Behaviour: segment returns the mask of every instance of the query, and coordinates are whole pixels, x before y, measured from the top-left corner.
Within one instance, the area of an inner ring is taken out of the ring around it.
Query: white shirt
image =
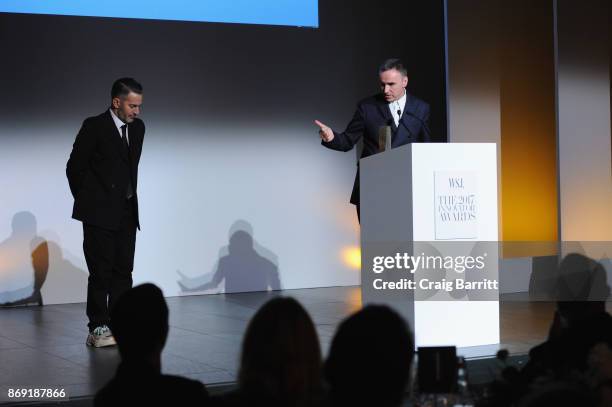
[[[122,132],[121,127],[127,124],[122,121],[112,110],[113,109],[109,109],[109,111],[114,122],[118,130],[120,138],[122,137]],[[129,126],[127,126],[126,129],[126,138],[129,146],[129,129],[128,131]]]
[[[388,104],[391,113],[396,126],[396,127],[399,126],[400,115],[398,115],[398,110],[403,114],[406,102],[406,97],[407,93],[408,92],[404,91],[404,95],[399,99]]]

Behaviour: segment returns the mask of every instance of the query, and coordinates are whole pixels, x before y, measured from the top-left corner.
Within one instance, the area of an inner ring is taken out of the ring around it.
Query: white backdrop
[[[233,132],[245,133],[247,129],[234,128],[230,131],[210,128],[148,126],[140,165],[139,190],[142,231],[138,233],[134,274],[134,283],[150,281],[159,285],[167,296],[225,291],[224,283],[213,289],[197,290],[200,285],[211,280],[219,256],[226,255],[231,228],[245,230],[252,236],[256,252],[277,266],[281,289],[359,284],[359,274],[342,259],[343,250],[359,245],[354,207],[348,203],[354,172],[354,153],[342,154],[320,147],[315,129],[306,125],[298,136],[259,127],[257,131],[237,140]],[[22,299],[31,293],[34,283],[34,270],[31,253],[41,241],[47,241],[49,264],[42,290],[43,301],[48,304],[85,301],[87,272],[82,252],[82,223],[71,219],[72,200],[65,175],[65,165],[80,121],[60,128],[2,129],[3,143],[0,155],[0,189],[3,193],[0,216],[0,303]]]

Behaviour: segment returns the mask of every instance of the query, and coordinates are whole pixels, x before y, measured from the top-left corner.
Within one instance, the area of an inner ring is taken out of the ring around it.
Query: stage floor
[[[294,297],[306,308],[315,322],[324,354],[326,354],[337,326],[341,320],[361,307],[360,287],[330,287],[311,289],[289,290],[267,293],[263,292],[179,297],[167,298],[170,311],[170,334],[164,351],[162,364],[164,373],[181,375],[202,381],[208,385],[222,385],[235,381],[242,337],[249,320],[260,306],[273,296],[282,295]],[[85,303],[0,309],[0,388],[26,386],[64,388],[71,398],[91,396],[112,377],[119,361],[119,356],[116,347],[93,349],[85,346],[86,328]],[[554,304],[538,302],[529,303],[515,299],[502,301],[500,306],[501,344],[491,349],[506,348],[513,354],[524,354],[533,346],[545,339],[553,316]],[[470,357],[469,348],[458,352]]]

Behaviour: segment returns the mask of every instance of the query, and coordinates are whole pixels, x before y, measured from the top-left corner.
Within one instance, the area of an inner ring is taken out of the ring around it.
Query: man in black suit
[[[84,237],[83,249],[89,272],[87,299],[87,315],[89,319],[87,345],[98,347],[114,345],[115,341],[110,330],[110,310],[122,293],[131,288],[136,235],[136,228],[140,229],[137,190],[138,168],[145,130],[144,123],[136,117],[140,114],[143,96],[143,87],[132,78],[120,78],[113,84],[111,92],[111,107],[100,115],[86,119],[77,135],[67,165],[66,171],[74,202],[72,218],[82,221]]]
[[[378,71],[381,90],[380,94],[366,98],[359,102],[353,117],[343,133],[339,133],[334,131],[328,126],[315,119],[315,123],[319,128],[319,134],[322,140],[322,145],[333,150],[348,151],[362,138],[363,148],[360,159],[379,152],[379,131],[385,126],[390,126],[392,130],[392,148],[415,142],[429,142],[431,137],[428,123],[429,119],[430,109],[428,104],[407,92],[408,78],[407,70],[399,59],[388,59],[381,64]],[[356,206],[359,218],[359,168],[355,180],[350,202]]]

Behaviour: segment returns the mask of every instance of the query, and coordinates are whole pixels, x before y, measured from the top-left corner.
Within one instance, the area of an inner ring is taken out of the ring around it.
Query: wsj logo
[[[464,181],[463,177],[456,178],[452,178],[452,177],[448,179],[449,184],[449,188],[454,189],[464,189]]]

